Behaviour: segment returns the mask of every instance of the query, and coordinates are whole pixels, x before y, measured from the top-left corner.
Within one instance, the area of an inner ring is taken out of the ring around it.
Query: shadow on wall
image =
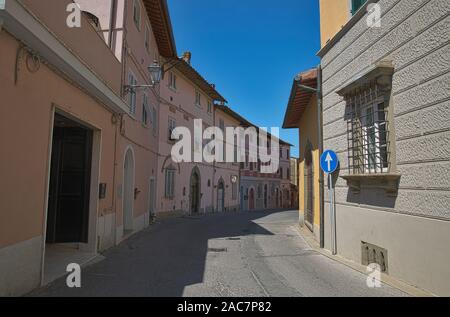
[[[395,208],[397,197],[396,195],[388,195],[385,190],[381,188],[369,187],[362,186],[360,190],[357,192],[348,187],[346,202],[354,204],[362,205],[373,206],[381,208]],[[341,173],[341,168],[340,163],[337,170],[333,175],[333,184],[335,187]],[[328,188],[325,189],[328,190]]]
[[[105,253],[106,259],[83,270],[82,275],[82,289],[68,289],[64,277],[48,287],[34,292],[30,296],[67,296],[71,297],[80,296],[96,297],[137,296],[166,297],[178,297],[182,296],[186,287],[192,285],[202,283],[204,278],[206,259],[209,252],[221,252],[221,250],[209,250],[208,242],[212,239],[229,238],[256,235],[274,235],[253,221],[269,215],[268,212],[244,212],[233,214],[217,214],[213,216],[186,217],[166,219],[144,231],[125,241],[117,247]],[[219,220],[207,221],[221,216]],[[219,226],[212,225],[219,223]]]

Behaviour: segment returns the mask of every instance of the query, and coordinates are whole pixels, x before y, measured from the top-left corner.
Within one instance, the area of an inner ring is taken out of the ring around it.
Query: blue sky
[[[320,47],[319,18],[318,0],[281,0],[277,2],[266,0],[168,0],[179,56],[185,51],[192,51],[192,65],[210,82],[216,84],[217,89],[227,100],[230,107],[257,125],[264,127],[281,127],[293,80],[297,73],[318,65],[320,61],[316,54]],[[280,130],[280,137],[296,146],[291,154],[298,156],[298,130]]]

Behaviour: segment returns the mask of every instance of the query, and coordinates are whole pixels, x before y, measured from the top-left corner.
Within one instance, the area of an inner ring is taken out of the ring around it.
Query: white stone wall
[[[393,171],[402,174],[397,197],[389,196],[383,189],[363,187],[357,195],[349,189],[345,180],[340,177],[336,180],[337,254],[361,264],[361,240],[388,249],[389,274],[410,284],[439,295],[450,295],[450,250],[448,243],[450,234],[450,0],[379,0],[382,11],[381,28],[369,28],[364,16],[322,57],[324,100],[324,148],[337,150],[341,163],[340,176],[348,174],[347,141],[347,126],[344,118],[346,102],[335,91],[381,60],[391,60],[394,66],[390,111],[394,115],[389,130],[394,136],[394,161],[397,168]],[[330,249],[329,200],[328,190],[325,190],[325,247]]]
[[[450,1],[436,0],[382,0],[378,2],[382,9],[381,28],[368,28],[365,17],[359,20],[325,55],[322,60],[324,89],[324,147],[338,151],[341,162],[341,175],[346,174],[347,160],[347,148],[346,121],[344,120],[345,102],[336,92],[341,86],[372,65],[381,60],[391,60],[395,68],[392,86],[392,110],[394,114],[394,129],[390,127],[391,133],[395,133],[395,146],[397,170],[402,175],[397,199],[388,198],[381,192],[376,194],[374,206],[402,213],[442,219],[450,219],[450,78]],[[361,203],[362,198],[352,197],[344,180],[340,178],[337,182],[336,196],[338,203],[346,204]],[[362,191],[359,196],[371,195]]]

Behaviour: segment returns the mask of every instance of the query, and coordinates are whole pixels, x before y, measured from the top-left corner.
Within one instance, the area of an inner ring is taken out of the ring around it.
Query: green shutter
[[[365,4],[367,0],[352,0],[352,13],[353,15]]]

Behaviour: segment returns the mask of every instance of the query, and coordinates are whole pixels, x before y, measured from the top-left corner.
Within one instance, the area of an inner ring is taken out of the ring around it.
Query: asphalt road
[[[82,287],[78,289],[69,289],[66,285],[64,277],[46,287],[33,292],[32,296],[184,296],[219,296],[242,297],[287,296],[291,297],[314,296],[404,296],[405,294],[387,285],[374,289],[368,288],[366,284],[366,276],[326,257],[310,249],[294,227],[297,219],[297,211],[287,211],[275,213],[246,212],[231,214],[217,214],[207,216],[178,218],[163,220],[105,253],[105,260],[82,270]]]

